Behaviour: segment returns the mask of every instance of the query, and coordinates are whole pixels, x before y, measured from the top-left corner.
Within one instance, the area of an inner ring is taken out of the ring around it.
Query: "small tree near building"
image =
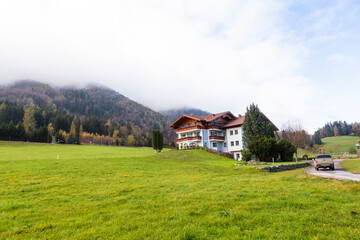
[[[277,159],[279,154],[278,151],[278,147],[277,142],[275,138],[273,138],[263,137],[259,139],[252,142],[248,147],[251,152],[257,156],[260,161],[265,162],[271,162],[272,158]]]
[[[243,137],[244,147],[246,148],[249,146],[253,144],[253,142],[267,135],[266,124],[266,122],[263,115],[257,105],[253,104],[251,104],[247,109],[243,125]]]
[[[152,130],[152,143],[153,149],[157,151],[157,152],[161,152],[161,151],[163,148],[163,133],[158,130],[154,130],[153,132]]]

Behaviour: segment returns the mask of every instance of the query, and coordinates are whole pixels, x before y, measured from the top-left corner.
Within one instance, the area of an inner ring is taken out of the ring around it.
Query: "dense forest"
[[[0,138],[4,140],[22,140],[44,142],[52,140],[71,143],[75,142],[113,144],[135,146],[151,146],[151,130],[161,130],[164,135],[164,145],[172,145],[175,135],[169,127],[172,121],[167,117],[127,98],[113,90],[107,88],[94,86],[81,89],[69,88],[63,88],[57,89],[45,84],[32,81],[22,81],[0,89]]]
[[[360,123],[348,123],[345,121],[334,121],[336,122],[324,124],[326,125],[318,130],[313,134],[318,136],[321,138],[339,136],[349,136],[347,135],[354,136],[360,136]]]

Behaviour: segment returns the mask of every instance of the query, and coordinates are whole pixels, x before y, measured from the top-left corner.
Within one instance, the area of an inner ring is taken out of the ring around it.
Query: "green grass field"
[[[348,171],[355,173],[360,174],[360,159],[349,159],[345,160],[340,163],[343,168]]]
[[[355,147],[359,138],[360,137],[354,136],[343,136],[339,137],[333,137],[325,138],[321,139],[323,143],[323,148],[325,149],[325,153],[330,154],[334,157],[344,157],[344,154],[346,151],[348,155],[349,154],[350,148]],[[298,156],[302,156],[306,154],[310,156],[315,156],[315,153],[310,152],[302,149],[298,149]]]
[[[7,239],[360,239],[360,182],[328,180],[305,174],[302,169],[278,173],[268,173],[259,171],[250,166],[234,166],[235,161],[199,150],[179,151],[166,150],[158,155],[148,148],[103,147],[0,142],[0,239]]]

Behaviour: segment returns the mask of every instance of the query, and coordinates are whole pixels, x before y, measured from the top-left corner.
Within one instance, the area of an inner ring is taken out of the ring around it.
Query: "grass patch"
[[[151,148],[134,148],[81,146],[0,142],[0,238],[5,239],[133,239],[306,239],[356,239],[360,237],[359,227],[360,221],[360,211],[360,184],[355,182],[343,182],[325,179],[305,174],[302,169],[276,173],[267,173],[256,170],[254,166],[234,166],[235,161],[199,150],[187,151],[166,151],[159,154],[154,153]]]
[[[321,139],[323,143],[322,147],[325,149],[325,153],[330,154],[334,157],[344,157],[345,152],[349,154],[350,148],[352,148],[356,145],[359,138],[360,137],[354,136],[342,136],[338,137],[330,137]],[[306,154],[309,156],[315,156],[316,154],[310,151],[307,151],[302,149],[298,149],[298,156],[300,157]]]
[[[351,172],[355,173],[360,174],[360,159],[348,159],[346,160],[345,160],[341,162],[340,163],[341,166],[346,170],[350,172]]]

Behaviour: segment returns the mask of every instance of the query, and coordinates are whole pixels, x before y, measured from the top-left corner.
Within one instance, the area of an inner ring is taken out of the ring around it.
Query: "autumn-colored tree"
[[[24,107],[24,112],[23,123],[26,131],[34,131],[36,128],[35,113],[34,108],[30,107]]]
[[[51,138],[51,141],[55,140],[53,139],[54,137],[54,128],[52,123],[49,123],[47,127],[48,133]]]
[[[133,135],[129,135],[127,138],[127,145],[130,146],[134,146],[136,142],[136,141]]]
[[[334,136],[339,136],[339,131],[337,126],[335,124],[334,129]]]
[[[113,133],[113,144],[117,146],[118,144],[119,146],[119,130],[115,130]]]

